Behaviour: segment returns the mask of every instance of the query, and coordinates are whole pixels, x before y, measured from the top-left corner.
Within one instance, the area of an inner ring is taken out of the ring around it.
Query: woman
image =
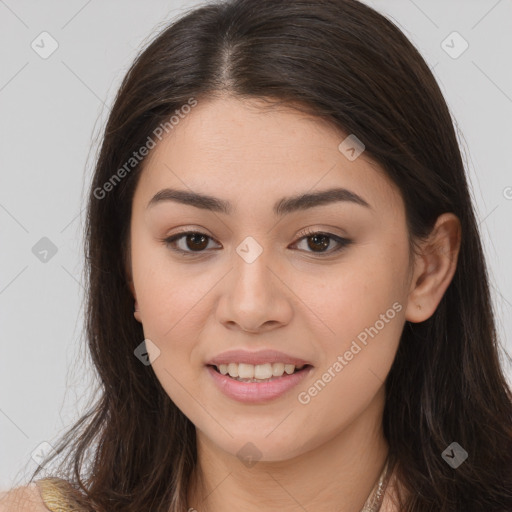
[[[87,332],[90,352],[102,383],[102,397],[66,435],[56,453],[69,449],[66,466],[25,493],[25,500],[56,510],[137,511],[303,510],[318,511],[512,511],[512,399],[500,365],[486,266],[459,148],[447,105],[424,59],[395,25],[369,7],[354,0],[299,1],[233,0],[194,9],[164,31],[140,54],[125,77],[108,120],[89,198],[86,237],[88,276]]]

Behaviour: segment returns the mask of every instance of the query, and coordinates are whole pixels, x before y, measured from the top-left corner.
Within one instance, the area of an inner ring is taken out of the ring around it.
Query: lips
[[[207,372],[219,391],[220,391],[227,397],[233,400],[247,404],[261,404],[278,399],[285,396],[295,387],[312,373],[313,369],[312,365],[307,365],[301,370],[265,381],[255,382],[255,379],[246,379],[249,381],[239,381],[227,375],[223,375],[213,368],[215,366],[206,365]]]
[[[260,365],[268,363],[282,363],[286,365],[293,365],[298,368],[307,365],[312,366],[311,363],[301,358],[297,357],[275,350],[262,350],[253,352],[239,349],[240,350],[232,350],[221,353],[208,361],[205,365],[219,367],[221,364],[240,363],[255,365]]]

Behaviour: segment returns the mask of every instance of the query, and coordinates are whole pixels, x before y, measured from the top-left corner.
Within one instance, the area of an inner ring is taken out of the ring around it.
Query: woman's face
[[[141,320],[154,372],[171,399],[195,425],[206,441],[229,453],[267,460],[283,460],[302,454],[340,435],[363,418],[378,418],[384,404],[384,381],[392,364],[403,328],[410,285],[408,247],[404,205],[397,189],[357,146],[343,135],[325,123],[292,109],[258,109],[258,102],[226,98],[200,102],[154,147],[147,160],[134,196],[131,223],[131,266],[133,289],[139,308],[136,319]],[[208,365],[217,357],[218,368],[246,376],[255,371],[259,382],[247,383],[222,374]],[[212,200],[172,200],[165,189],[216,198]],[[362,200],[348,200],[349,194],[333,193],[322,200],[304,198],[331,189],[345,189]],[[287,376],[294,362],[309,364],[299,373]],[[183,236],[166,245],[165,239],[189,231],[197,234]],[[263,381],[272,371],[274,381]],[[244,353],[221,355],[236,350]],[[160,192],[160,200],[151,200]]]

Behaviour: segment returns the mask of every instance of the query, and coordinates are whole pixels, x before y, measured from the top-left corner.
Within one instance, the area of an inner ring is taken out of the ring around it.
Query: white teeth
[[[284,365],[284,371],[288,374],[292,374],[294,372],[295,368],[295,366],[290,364],[286,364],[288,365]]]
[[[238,364],[234,363],[230,363],[228,366],[228,371],[231,377],[238,377]]]
[[[274,376],[282,376],[284,372],[285,365],[282,363],[273,363],[272,367],[272,371]]]
[[[254,378],[263,380],[264,379],[268,379],[272,377],[273,376],[273,372],[272,365],[269,363],[265,363],[267,364],[257,365],[254,368]]]
[[[289,375],[295,372],[296,367],[292,364],[278,363],[268,363],[256,365],[241,363],[237,363],[221,364],[217,366],[218,369],[221,374],[225,375],[229,374],[230,377],[242,379],[252,379],[265,380],[270,379],[273,377],[280,377],[285,373]]]
[[[251,379],[254,378],[254,372],[255,368],[254,365],[246,364],[242,363],[238,365],[238,377],[243,378]]]

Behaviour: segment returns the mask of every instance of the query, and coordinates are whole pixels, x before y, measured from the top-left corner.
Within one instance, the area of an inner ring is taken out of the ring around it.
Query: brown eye
[[[208,241],[212,238],[202,232],[185,232],[174,235],[163,240],[166,246],[177,252],[187,255],[204,252],[208,245]],[[177,244],[184,239],[184,243],[182,243],[181,247]]]
[[[307,240],[307,246],[310,250],[305,252],[311,252],[319,254],[325,253],[330,254],[337,252],[349,246],[352,242],[351,240],[334,235],[330,233],[318,232],[305,232],[299,241],[300,242],[305,239]],[[331,250],[327,250],[331,244],[331,240],[334,240],[338,247],[338,248]]]
[[[322,253],[323,251],[329,247],[329,237],[325,235],[319,234],[318,235],[314,235],[306,238],[308,239],[308,247],[312,249],[320,249]],[[311,242],[310,244],[309,242],[310,240]]]
[[[202,234],[198,233],[194,233],[186,235],[185,241],[187,247],[193,250],[201,250],[207,247],[208,243],[206,242],[208,237]]]

